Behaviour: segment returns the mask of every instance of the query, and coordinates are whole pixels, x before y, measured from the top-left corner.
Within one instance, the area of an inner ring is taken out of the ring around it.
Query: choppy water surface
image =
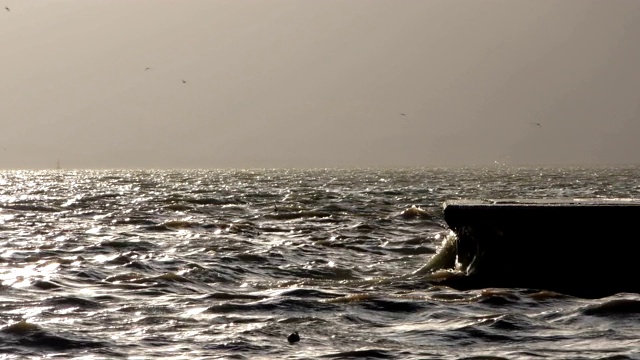
[[[423,276],[408,276],[433,256],[448,232],[441,213],[441,201],[454,198],[547,197],[640,197],[640,169],[635,167],[590,168],[499,168],[483,169],[323,170],[99,171],[0,171],[0,358],[57,357],[61,358],[306,359],[324,358],[455,359],[481,357],[514,358],[626,359],[640,357],[640,295],[621,294],[601,299],[583,299],[531,289],[488,289],[463,292],[444,287],[433,287]],[[286,337],[297,330],[302,341],[289,345]],[[634,282],[637,274],[625,274]]]

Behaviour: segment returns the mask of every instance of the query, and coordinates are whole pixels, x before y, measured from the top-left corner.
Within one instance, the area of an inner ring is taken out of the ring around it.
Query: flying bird
[[[535,122],[530,123],[534,125],[536,126],[541,127],[542,127],[541,123]]]
[[[10,11],[10,8],[5,6],[5,10],[8,11]]]
[[[146,67],[145,70],[146,71],[152,69],[150,67]]]
[[[186,84],[188,82],[185,80],[181,80],[183,84]]]

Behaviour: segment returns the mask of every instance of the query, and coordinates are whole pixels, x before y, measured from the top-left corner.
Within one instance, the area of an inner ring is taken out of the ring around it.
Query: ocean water
[[[444,200],[466,198],[640,197],[640,167],[510,167],[485,168],[254,170],[102,170],[0,171],[0,358],[177,359],[640,359],[640,295],[623,293],[600,299],[584,299],[537,289],[484,289],[459,291],[433,283],[434,274],[414,274],[451,238],[440,208]],[[297,331],[301,341],[289,344],[286,336]],[[629,281],[638,281],[636,274],[627,274]]]

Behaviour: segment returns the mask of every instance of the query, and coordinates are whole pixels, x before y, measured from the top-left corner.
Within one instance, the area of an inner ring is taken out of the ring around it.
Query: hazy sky
[[[412,166],[492,164],[496,161],[514,164],[589,164],[640,163],[640,0],[588,0],[179,0],[2,0],[0,18],[0,168],[53,168],[59,158],[63,168],[186,168]]]

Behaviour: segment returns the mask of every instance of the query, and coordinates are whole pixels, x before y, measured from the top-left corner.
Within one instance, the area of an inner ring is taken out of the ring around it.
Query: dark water
[[[481,169],[329,170],[90,171],[3,171],[0,179],[0,358],[151,358],[200,359],[476,359],[485,358],[640,359],[640,295],[621,294],[599,299],[582,299],[534,289],[491,289],[460,291],[430,284],[434,275],[410,275],[432,258],[449,233],[442,217],[441,204],[445,199],[487,197],[640,197],[640,167],[563,168],[494,168]],[[301,341],[290,345],[286,337],[297,330]],[[638,274],[619,274],[635,282]]]

